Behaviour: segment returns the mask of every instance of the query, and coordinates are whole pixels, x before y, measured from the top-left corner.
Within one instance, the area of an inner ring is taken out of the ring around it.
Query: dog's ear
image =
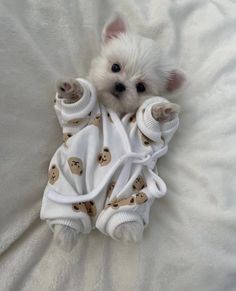
[[[119,34],[127,32],[128,28],[128,23],[124,15],[119,12],[115,12],[108,22],[105,25],[103,29],[102,36],[102,38],[103,42],[107,42],[113,38],[117,38]]]
[[[177,69],[174,69],[170,71],[168,75],[166,84],[165,89],[166,91],[171,92],[172,92],[178,89],[182,86],[186,79],[184,73],[181,71]]]

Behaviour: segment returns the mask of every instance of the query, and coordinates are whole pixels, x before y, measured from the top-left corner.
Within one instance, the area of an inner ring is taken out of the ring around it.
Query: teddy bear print
[[[110,163],[111,159],[112,159],[110,151],[107,147],[104,147],[103,151],[100,153],[99,154],[97,159],[98,163],[102,166],[104,166]]]
[[[67,140],[71,137],[72,137],[72,134],[70,133],[63,133],[63,143],[66,145]]]
[[[118,209],[119,207],[124,206],[130,205],[131,206],[137,204],[135,205],[139,205],[145,203],[148,199],[147,195],[143,192],[141,192],[133,196],[126,198],[118,200],[114,200],[113,202],[107,204],[105,208],[106,208],[110,207],[114,209]]]
[[[145,187],[145,185],[146,187],[145,182],[142,176],[140,174],[135,180],[132,187],[133,189],[134,190],[139,191]]]
[[[87,213],[87,209],[84,203],[80,202],[81,203],[76,203],[72,204],[72,210],[76,212],[82,212]]]
[[[59,171],[56,165],[52,165],[48,173],[48,177],[49,183],[53,185],[58,179],[59,177]]]
[[[68,121],[67,120],[67,125],[73,126],[77,126],[78,125],[85,120],[80,118],[76,118]]]
[[[135,200],[133,196],[130,197],[117,200],[115,200],[112,202],[107,204],[106,208],[108,207],[112,207],[113,209],[117,209],[121,206],[129,205],[133,205],[135,204]]]
[[[99,127],[101,120],[101,115],[99,114],[95,116],[95,118],[89,123],[96,126]]]
[[[92,201],[86,201],[88,202],[84,202],[84,204],[87,210],[87,214],[92,217],[96,216],[97,212],[95,203]]]
[[[147,195],[143,192],[139,192],[141,193],[136,194],[136,200],[135,198],[136,204],[140,205],[138,204],[142,204],[145,203],[148,199]]]
[[[109,197],[110,197],[115,186],[115,182],[113,180],[109,185],[107,189],[106,196]]]
[[[86,213],[90,216],[92,216],[90,217],[96,216],[97,212],[95,204],[93,201],[86,201],[88,202],[84,202],[76,203],[72,204],[72,210],[76,212],[82,212]]]
[[[83,165],[82,160],[76,157],[72,157],[68,159],[68,163],[71,171],[72,173],[80,176],[83,174]]]
[[[129,122],[134,123],[136,120],[136,114],[134,114],[130,116],[129,121]]]

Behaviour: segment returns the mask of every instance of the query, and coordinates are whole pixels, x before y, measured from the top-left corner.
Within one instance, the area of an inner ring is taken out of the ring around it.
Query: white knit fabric
[[[145,101],[136,113],[129,113],[120,119],[116,113],[98,103],[94,87],[87,81],[83,79],[78,79],[84,88],[84,93],[80,100],[72,104],[67,104],[56,95],[55,108],[60,124],[63,128],[64,142],[54,154],[49,167],[49,181],[45,189],[41,212],[41,218],[47,220],[52,230],[54,224],[64,224],[84,233],[88,233],[96,226],[101,232],[113,236],[114,229],[121,223],[132,221],[141,222],[147,227],[148,222],[149,210],[154,199],[166,194],[166,185],[154,171],[154,167],[158,158],[167,152],[167,143],[177,129],[179,121],[177,116],[171,122],[159,123],[153,118],[150,110],[153,105],[169,101],[161,97],[154,97]],[[115,183],[109,194],[110,182]],[[113,222],[108,223],[111,217]],[[162,135],[162,128],[165,135]]]

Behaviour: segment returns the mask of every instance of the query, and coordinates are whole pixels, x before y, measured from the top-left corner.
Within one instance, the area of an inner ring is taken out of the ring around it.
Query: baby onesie
[[[77,79],[83,87],[83,96],[76,103],[68,104],[56,94],[55,103],[55,110],[60,124],[63,130],[63,143],[56,151],[49,165],[48,182],[44,192],[41,211],[41,219],[46,220],[53,232],[55,224],[61,224],[69,226],[82,233],[88,233],[95,227],[105,234],[115,239],[115,229],[122,223],[135,222],[146,228],[148,224],[150,208],[155,198],[161,198],[166,192],[166,186],[164,182],[158,175],[156,169],[157,159],[165,154],[168,148],[168,143],[177,129],[179,124],[178,115],[171,121],[160,123],[153,118],[151,111],[152,105],[169,101],[161,97],[151,97],[141,105],[136,113],[128,113],[120,119],[116,113],[110,109],[106,108],[98,102],[95,89],[91,83],[84,79]]]

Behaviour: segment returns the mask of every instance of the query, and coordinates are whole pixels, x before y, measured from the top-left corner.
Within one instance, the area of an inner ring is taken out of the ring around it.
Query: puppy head
[[[90,79],[95,86],[99,99],[105,106],[110,108],[120,114],[136,111],[142,102],[149,97],[161,94],[166,90],[172,91],[180,87],[184,79],[183,75],[179,71],[171,69],[167,59],[156,42],[150,39],[146,38],[131,31],[126,19],[123,15],[116,13],[105,26],[103,30],[102,37],[103,42],[100,56],[93,60],[90,73]]]

